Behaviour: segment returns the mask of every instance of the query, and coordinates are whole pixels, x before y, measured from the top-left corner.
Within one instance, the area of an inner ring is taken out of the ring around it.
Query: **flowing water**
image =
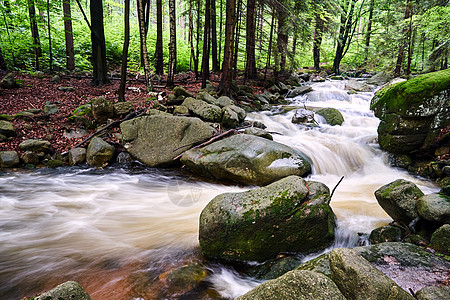
[[[245,187],[212,183],[193,177],[188,171],[155,169],[134,165],[97,170],[89,168],[66,168],[0,173],[0,299],[18,299],[48,290],[67,280],[77,280],[93,299],[156,299],[178,297],[177,293],[167,294],[167,274],[174,268],[193,263],[207,264],[209,271],[206,292],[200,296],[204,299],[235,298],[259,284],[257,280],[243,277],[233,270],[224,266],[208,264],[201,259],[197,238],[199,214],[208,201],[220,193],[247,190]],[[314,170],[309,179],[323,182],[333,189],[343,175],[343,180],[336,188],[331,204],[338,218],[337,238],[334,247],[353,247],[358,239],[358,233],[368,233],[374,228],[392,221],[378,205],[373,193],[381,186],[399,178],[413,181],[426,193],[437,191],[431,182],[412,177],[405,172],[388,166],[386,154],[379,149],[376,143],[378,121],[368,107],[373,93],[361,93],[349,96],[343,89],[345,83],[337,81],[315,84],[313,93],[293,99],[290,106],[274,108],[271,112],[252,113],[246,118],[263,122],[273,134],[275,140],[301,150],[313,160]],[[314,128],[292,124],[293,108],[335,107],[343,113],[346,122],[341,126],[329,126],[316,114],[316,121],[321,125]],[[194,300],[198,295],[190,296]]]

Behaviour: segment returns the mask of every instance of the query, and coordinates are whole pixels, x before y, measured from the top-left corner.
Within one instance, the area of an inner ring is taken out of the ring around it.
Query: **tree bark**
[[[109,82],[107,75],[106,51],[104,31],[103,16],[103,9],[102,0],[91,0],[90,4],[91,22],[91,31],[92,53],[93,77],[92,84],[96,86],[101,86]]]
[[[401,73],[404,56],[405,49],[407,48],[408,42],[408,38],[410,31],[410,26],[405,26],[402,31],[402,37],[403,37],[400,43],[397,59],[396,66],[394,70],[394,75],[398,77]],[[412,18],[412,0],[407,0],[406,7],[405,6],[404,20],[406,20],[410,18]]]
[[[1,49],[0,47],[0,70],[6,71],[7,70],[7,66]]]
[[[246,68],[245,77],[248,79],[252,79],[256,78],[256,59],[255,55],[256,33],[255,35],[256,27],[256,0],[248,0],[247,3],[246,31]]]
[[[274,27],[275,21],[275,11],[272,7],[272,17],[270,29],[269,42],[267,59],[264,77],[264,83],[266,80],[267,74],[267,70],[270,65],[272,48],[273,38]]]
[[[170,32],[169,55],[169,62],[168,75],[167,86],[170,87],[174,86],[174,76],[176,72],[177,57],[176,34],[176,17],[175,4],[175,0],[169,0],[169,14]]]
[[[349,2],[345,1],[343,5],[341,5],[342,10],[341,14],[340,23],[340,29],[338,38],[337,43],[336,52],[333,65],[333,70],[335,74],[340,74],[339,67],[340,69],[340,63],[344,55],[344,51],[346,47],[347,43],[350,43],[350,35],[352,28],[352,22],[353,16],[356,0],[350,0]]]
[[[232,96],[233,64],[233,53],[234,37],[236,21],[236,0],[227,0],[226,5],[226,15],[225,34],[224,57],[222,69],[223,70],[222,75],[221,81],[218,87],[218,92],[223,95]]]
[[[51,73],[53,70],[53,56],[52,45],[51,30],[50,11],[50,2],[51,1],[47,0],[47,21],[48,33],[49,51],[49,69]]]
[[[71,71],[75,70],[74,46],[73,31],[72,26],[71,11],[71,7],[70,0],[63,0],[64,25],[65,31],[65,35],[66,57],[66,68]]]
[[[277,42],[277,46],[279,58],[279,64],[280,62],[279,68],[275,65],[276,70],[280,72],[282,74],[285,72],[287,52],[288,37],[287,33],[286,14],[283,7],[283,9],[278,10],[278,23]]]
[[[367,63],[369,52],[370,41],[372,28],[372,24],[374,5],[374,0],[371,0],[370,2],[369,9],[369,13],[368,20],[367,29],[365,37],[365,47],[364,63],[364,67]]]
[[[320,52],[323,34],[324,28],[324,20],[322,19],[321,12],[317,11],[315,15],[315,25],[313,43],[313,54],[314,66],[314,70],[320,70]]]
[[[121,70],[121,78],[119,92],[119,101],[124,103],[125,99],[125,89],[127,74],[127,67],[128,53],[130,34],[130,25],[129,21],[130,9],[130,0],[124,0],[125,4],[124,21],[124,39],[123,50]]]
[[[36,70],[40,70],[40,65],[39,60],[42,55],[42,53],[40,41],[39,34],[36,17],[36,11],[35,7],[34,0],[28,0],[28,8],[30,21],[30,25],[33,41],[33,50],[35,58],[35,64],[34,66]]]
[[[197,0],[197,10],[196,29],[196,49],[194,63],[194,68],[196,79],[198,79],[200,75],[199,74],[198,70],[199,58],[199,50],[200,30],[200,25],[201,21],[200,14],[200,7],[201,1],[199,0]]]
[[[234,57],[233,66],[234,72],[233,76],[237,76],[237,65],[239,46],[240,32],[242,15],[241,11],[242,5],[242,0],[238,0],[237,5],[236,16],[235,37],[234,54],[233,59]]]
[[[212,71],[216,72],[220,69],[218,59],[218,52],[217,33],[217,29],[216,4],[216,0],[211,0],[211,45],[212,65]]]
[[[194,47],[194,41],[193,43],[194,37],[194,31],[193,33],[194,27],[193,20],[192,5],[192,1],[189,1],[189,39],[191,54],[191,61],[195,62],[194,63],[194,67],[195,77],[198,78],[198,62]]]
[[[204,32],[203,45],[202,66],[202,83],[201,88],[205,88],[206,86],[207,81],[209,78],[209,51],[210,29],[210,0],[205,0],[205,17]]]
[[[143,60],[144,68],[145,83],[146,85],[147,91],[151,91],[153,89],[152,84],[150,78],[150,65],[148,57],[148,53],[146,36],[145,31],[145,9],[144,5],[143,0],[137,0],[138,16],[139,29],[140,37],[140,42],[141,56]]]
[[[164,73],[163,49],[163,21],[162,4],[162,0],[156,0],[157,18],[157,35],[156,44],[155,48],[156,74],[161,75]]]

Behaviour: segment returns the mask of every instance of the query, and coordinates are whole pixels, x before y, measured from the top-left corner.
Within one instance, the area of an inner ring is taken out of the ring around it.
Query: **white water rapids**
[[[77,280],[94,299],[159,299],[164,285],[157,283],[164,272],[187,263],[201,260],[198,247],[198,218],[202,209],[215,196],[221,193],[249,189],[242,187],[211,183],[192,176],[187,171],[163,170],[141,167],[111,167],[104,170],[77,168],[47,169],[11,172],[0,171],[0,299],[17,299],[45,291],[67,280]],[[315,84],[312,94],[296,98],[290,106],[301,108],[335,107],[343,113],[346,122],[341,126],[326,126],[316,114],[320,127],[311,128],[290,123],[295,111],[279,107],[270,112],[252,113],[246,119],[262,121],[274,135],[275,140],[301,150],[312,159],[315,168],[309,180],[321,181],[332,189],[343,175],[344,179],[337,188],[331,202],[339,224],[335,246],[352,247],[357,239],[357,233],[369,233],[372,229],[390,222],[389,218],[379,206],[373,192],[383,185],[399,178],[414,181],[426,194],[438,189],[430,182],[412,177],[405,172],[388,166],[386,154],[379,149],[376,143],[378,121],[368,107],[373,93],[360,93],[350,96],[343,90],[344,82],[337,81]],[[240,277],[234,270],[215,265],[209,266],[211,273],[208,278],[211,292],[203,299],[235,298],[258,284],[256,280]]]

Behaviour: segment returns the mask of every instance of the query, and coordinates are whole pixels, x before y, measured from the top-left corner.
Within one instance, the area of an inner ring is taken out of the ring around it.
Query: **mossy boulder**
[[[273,259],[267,261],[262,264],[258,264],[252,267],[245,273],[250,276],[259,279],[268,280],[277,278],[290,271],[294,269],[301,264],[301,259],[296,256],[281,256],[281,257]]]
[[[21,161],[26,165],[36,165],[39,163],[39,159],[38,154],[32,151],[25,151],[21,156]]]
[[[269,140],[273,140],[273,136],[270,133],[263,129],[255,127],[249,127],[244,130],[244,133],[250,135],[254,135],[260,137],[265,138]]]
[[[13,73],[8,73],[0,82],[0,86],[5,89],[12,89],[18,86],[15,78]]]
[[[435,193],[436,194],[431,194],[425,195],[419,198],[417,202],[417,206],[418,214],[425,219],[432,222],[440,224],[450,224],[450,197],[448,196]]]
[[[207,124],[197,118],[182,117],[178,117],[170,115],[158,114],[159,115],[145,116],[122,122],[120,126],[123,137],[124,146],[132,156],[141,162],[151,167],[171,165],[175,163],[174,158],[185,151],[187,147],[206,141],[213,136],[215,130]]]
[[[73,281],[69,281],[59,285],[53,289],[38,296],[33,299],[38,300],[91,300],[89,295],[81,286],[81,285]]]
[[[331,251],[329,256],[331,273],[331,278],[336,284],[344,296],[348,299],[400,299],[414,299],[414,297],[405,291],[392,280],[372,265],[356,251],[352,249],[339,248]]]
[[[370,233],[369,240],[372,244],[375,244],[385,242],[397,242],[401,241],[404,235],[403,230],[398,227],[388,225],[386,226],[380,227],[375,229]]]
[[[193,149],[186,152],[181,158],[181,162],[186,165],[189,169],[198,174],[218,180],[229,180],[241,183],[261,185],[267,184],[288,176],[293,175],[304,176],[310,173],[311,169],[311,162],[304,154],[299,151],[282,144],[261,137],[245,134],[238,134],[228,138],[218,141],[199,149]]]
[[[344,121],[344,119],[342,113],[338,110],[334,108],[324,108],[316,111],[316,114],[321,115],[329,125],[335,126],[336,125],[341,125]]]
[[[309,271],[294,270],[276,279],[267,281],[240,297],[236,298],[236,300],[252,300],[256,299],[261,300],[271,300],[275,299],[292,300],[299,300],[297,299],[308,300],[331,299],[342,300],[346,299],[339,290],[335,283],[329,278],[322,274]]]
[[[115,148],[100,138],[95,136],[90,142],[87,149],[86,156],[86,160],[88,165],[98,167],[103,165],[109,161],[113,156],[115,152]]]
[[[211,122],[220,122],[222,117],[222,112],[221,108],[215,105],[210,104],[204,101],[193,99],[195,98],[188,97],[183,101],[182,105],[188,108],[188,109],[194,116],[198,117],[203,120]]]
[[[406,226],[412,221],[419,216],[417,212],[417,200],[425,194],[412,182],[400,179],[383,186],[375,191],[375,197],[380,205],[392,219]]]
[[[185,97],[193,97],[193,94],[189,92],[184,88],[180,86],[175,86],[173,89],[173,93],[175,96],[176,97],[184,96]]]
[[[430,245],[431,246],[441,252],[445,253],[450,254],[450,224],[445,224],[436,230],[433,234],[431,238]]]
[[[294,98],[300,95],[302,95],[306,93],[310,92],[314,89],[310,86],[299,86],[301,87],[296,87],[290,90],[286,96],[286,98]]]
[[[433,154],[435,150],[439,145],[439,135],[443,129],[450,125],[450,69],[449,69],[418,76],[412,79],[388,86],[377,92],[372,100],[371,109],[374,110],[376,116],[381,119],[378,131],[380,147],[384,150],[395,153],[411,154],[418,155],[422,153],[428,153]]]
[[[430,287],[425,287],[417,292],[416,295],[416,299],[421,300],[445,300],[450,299],[450,286],[428,286]]]
[[[43,140],[42,140],[29,139],[24,141],[19,144],[19,149],[23,151],[27,151],[42,152],[47,153],[51,151],[51,143],[47,141]]]
[[[203,210],[200,217],[199,238],[201,248],[204,255],[209,258],[226,260],[247,261],[263,261],[275,257],[281,252],[292,252],[309,253],[324,249],[333,242],[335,226],[335,216],[329,204],[330,199],[329,190],[324,184],[317,182],[307,182],[299,176],[290,176],[264,187],[255,189],[240,193],[227,193],[216,196]]]
[[[238,126],[241,122],[243,122],[246,116],[246,112],[241,108],[237,106],[233,105],[228,105],[222,108],[222,118],[221,122],[223,126],[230,128],[234,128]]]
[[[0,120],[0,134],[4,135],[6,137],[11,137],[16,135],[14,127],[12,123],[8,121],[2,120]]]
[[[361,92],[366,92],[370,91],[370,87],[364,82],[353,79],[351,79],[345,83],[345,89],[347,90]]]
[[[108,118],[112,118],[114,114],[114,108],[112,102],[104,97],[99,97],[92,99],[91,105],[92,113],[92,114],[96,122],[101,124],[107,122]]]
[[[202,281],[207,277],[208,273],[207,269],[199,263],[191,263],[172,270],[170,270],[158,276],[160,283],[162,283],[164,288],[161,288],[162,291],[158,298],[161,299],[172,299],[180,297],[190,292],[199,287]]]

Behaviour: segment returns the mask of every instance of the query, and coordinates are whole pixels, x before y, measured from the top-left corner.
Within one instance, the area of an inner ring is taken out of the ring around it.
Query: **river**
[[[201,211],[212,198],[220,193],[245,190],[250,187],[219,184],[200,179],[182,169],[155,169],[134,164],[109,167],[101,170],[86,167],[13,171],[0,170],[0,299],[18,299],[35,295],[68,280],[78,281],[93,299],[154,299],[178,297],[166,294],[164,280],[172,269],[194,262],[205,263],[201,258],[198,243],[198,218]],[[426,193],[437,191],[437,187],[430,182],[411,176],[404,171],[388,166],[386,153],[380,150],[376,142],[378,121],[368,107],[373,93],[346,94],[343,81],[328,81],[314,84],[312,93],[293,99],[291,105],[275,107],[270,111],[249,114],[247,119],[262,121],[274,135],[274,140],[299,149],[311,158],[314,165],[312,175],[307,179],[323,182],[333,189],[343,175],[343,181],[337,186],[331,202],[332,207],[338,218],[337,237],[333,247],[353,247],[361,234],[392,221],[379,206],[374,196],[374,190],[400,177],[414,182]],[[207,291],[201,294],[203,299],[235,298],[260,283],[256,280],[240,276],[237,272],[225,266],[208,264]],[[316,121],[321,125],[313,128],[292,124],[293,108],[305,108],[334,107],[341,111],[345,120],[342,126],[328,126],[316,114]]]

